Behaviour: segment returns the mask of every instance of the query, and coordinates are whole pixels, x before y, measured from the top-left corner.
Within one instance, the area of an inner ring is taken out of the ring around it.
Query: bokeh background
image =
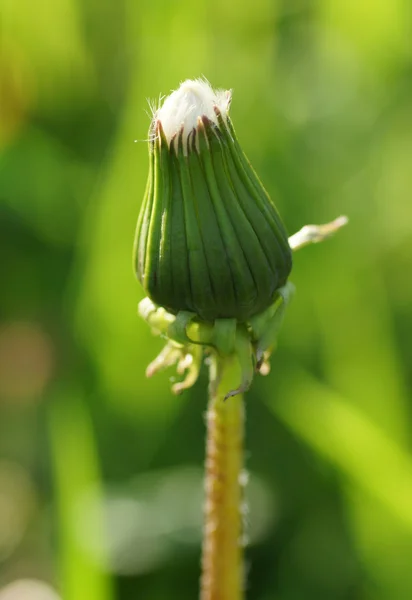
[[[409,0],[212,0],[167,2],[163,0],[0,0],[0,600],[188,600],[198,597],[206,371],[193,389],[176,398],[170,394],[170,372],[146,381],[144,369],[162,346],[135,312],[143,293],[133,275],[131,255],[134,230],[147,176],[148,98],[157,99],[187,78],[205,75],[215,87],[233,88],[232,118],[241,143],[278,206],[290,234],[306,223],[321,223],[347,213],[351,224],[330,241],[298,252],[292,278],[298,291],[285,321],[270,376],[256,379],[247,398],[247,447],[249,534],[247,586],[249,600],[410,600],[412,596],[412,457],[411,453],[412,353],[412,53]]]

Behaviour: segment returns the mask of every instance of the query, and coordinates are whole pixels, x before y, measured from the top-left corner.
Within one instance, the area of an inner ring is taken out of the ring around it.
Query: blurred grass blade
[[[347,402],[332,390],[296,367],[294,371],[295,377],[282,385],[278,401],[269,404],[279,417],[316,451],[328,459],[346,476],[361,489],[384,505],[403,522],[404,527],[412,532],[412,457],[406,452],[390,437],[370,420],[366,414]]]
[[[85,549],[87,545],[82,543],[81,534],[87,535],[91,532],[98,538],[93,545],[100,548],[106,548],[104,541],[104,529],[103,512],[99,510],[101,494],[101,480],[94,437],[91,422],[85,406],[77,393],[65,392],[61,398],[56,399],[50,406],[49,421],[49,430],[51,445],[51,455],[58,515],[59,551],[63,600],[114,600],[111,582],[106,568],[107,562],[103,549],[97,559]],[[81,531],[81,501],[91,492],[96,495],[95,510],[93,521],[93,530]]]

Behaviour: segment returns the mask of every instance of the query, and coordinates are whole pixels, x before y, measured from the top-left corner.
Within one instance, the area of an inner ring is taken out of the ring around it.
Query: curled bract
[[[175,365],[177,374],[183,377],[182,381],[173,384],[172,391],[177,394],[190,387],[196,382],[205,356],[212,355],[219,361],[223,361],[230,356],[238,360],[241,373],[241,379],[237,388],[227,391],[226,398],[248,390],[256,372],[266,376],[270,369],[269,359],[275,345],[285,309],[293,294],[294,286],[289,283],[278,291],[274,304],[258,316],[245,323],[240,323],[235,319],[217,319],[213,324],[203,322],[193,313],[182,311],[175,315],[168,313],[162,308],[157,307],[148,297],[139,303],[139,313],[149,323],[154,333],[167,338],[166,346],[148,367],[146,373],[149,377],[158,372]],[[212,384],[217,386],[220,381],[216,380]]]

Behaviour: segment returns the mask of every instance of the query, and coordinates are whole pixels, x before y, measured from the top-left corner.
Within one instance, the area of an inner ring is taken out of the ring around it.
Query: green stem
[[[207,431],[205,477],[205,515],[202,560],[201,600],[242,600],[244,593],[243,549],[242,536],[243,532],[242,507],[243,496],[242,485],[244,424],[244,411],[243,396],[239,394],[226,400],[224,398],[227,392],[238,387],[241,376],[240,365],[235,357],[223,359],[215,357],[211,357],[210,378],[210,394],[207,412]]]

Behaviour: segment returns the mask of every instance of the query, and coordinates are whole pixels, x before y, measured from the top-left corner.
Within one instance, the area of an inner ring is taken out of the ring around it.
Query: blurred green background
[[[270,376],[256,379],[247,398],[247,468],[250,473],[247,566],[247,593],[250,600],[406,600],[412,599],[412,456],[411,452],[412,332],[412,53],[409,0],[223,0],[166,2],[161,0],[0,0],[0,600],[189,600],[198,596],[206,371],[193,389],[179,397],[170,395],[170,372],[146,381],[144,369],[162,346],[135,312],[142,293],[133,275],[131,256],[134,230],[147,176],[148,99],[167,93],[185,79],[205,75],[215,87],[233,88],[232,119],[244,149],[277,204],[290,234],[306,223],[321,223],[347,213],[351,224],[330,241],[297,253],[292,278],[298,291],[285,321]]]

